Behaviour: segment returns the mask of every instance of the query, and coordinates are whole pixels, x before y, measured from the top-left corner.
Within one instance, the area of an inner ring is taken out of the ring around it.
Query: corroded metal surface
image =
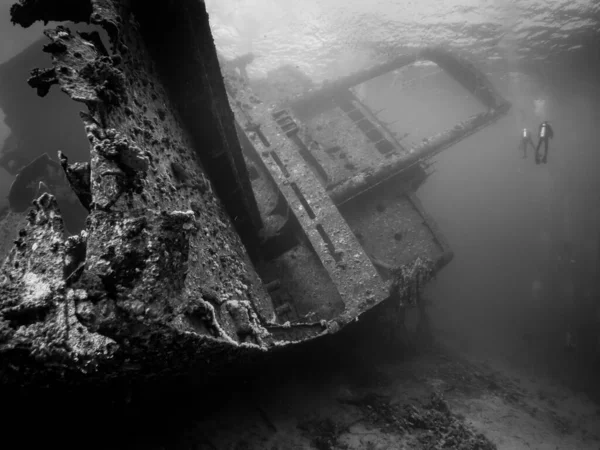
[[[69,257],[69,245],[64,239],[64,228],[56,200],[50,194],[43,194],[34,204],[34,208],[29,212],[27,225],[19,231],[18,237],[4,265],[0,282],[1,314],[0,327],[1,331],[0,344],[2,352],[8,360],[17,353],[26,349],[36,358],[50,360],[57,364],[68,364],[69,360],[81,358],[82,370],[86,370],[90,360],[86,357],[91,354],[102,355],[108,354],[112,339],[90,331],[86,327],[82,327],[76,317],[77,306],[72,292],[67,292],[64,260]],[[18,369],[27,370],[27,366]]]
[[[404,170],[418,163],[424,159],[429,158],[462,140],[501,117],[504,111],[498,110],[490,110],[471,117],[452,128],[439,133],[425,140],[420,144],[406,153],[398,155],[392,155],[388,161],[379,163],[367,168],[347,179],[331,190],[330,194],[336,203],[343,203],[379,184],[399,174]]]
[[[5,260],[13,246],[17,235],[17,231],[24,227],[26,223],[26,212],[18,213],[11,211],[8,207],[1,212],[0,213],[0,264]]]
[[[254,132],[254,145],[294,214],[300,223],[315,251],[341,296],[345,307],[344,311],[335,321],[344,325],[370,306],[380,302],[388,297],[388,288],[382,280],[350,228],[333,203],[322,184],[300,153],[293,138],[297,130],[292,119],[286,115],[285,111],[278,111],[263,104],[258,104],[245,111],[233,106],[236,118],[244,128]],[[252,127],[260,120],[260,128]],[[262,139],[257,131],[263,134]]]
[[[200,365],[213,372],[229,362],[262,352],[274,342],[264,327],[275,314],[268,296],[213,185],[200,160],[201,148],[188,131],[189,123],[182,122],[143,39],[135,11],[121,9],[125,4],[118,1],[91,1],[91,16],[46,13],[56,7],[53,2],[24,2],[14,9],[13,19],[27,25],[38,19],[53,18],[88,20],[103,25],[111,36],[113,53],[108,55],[94,35],[72,33],[65,25],[45,32],[50,42],[45,48],[52,58],[52,68],[33,71],[30,83],[42,95],[56,83],[75,100],[84,103],[88,111],[81,114],[90,144],[91,161],[89,167],[60,155],[68,178],[90,212],[85,231],[65,240],[60,212],[51,194],[42,195],[2,269],[0,311],[2,364],[0,370],[3,381],[13,383],[104,380],[114,377],[151,377]],[[210,36],[206,19],[203,30]]]

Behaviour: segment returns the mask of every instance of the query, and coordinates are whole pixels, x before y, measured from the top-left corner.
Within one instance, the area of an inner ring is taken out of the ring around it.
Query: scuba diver
[[[526,153],[528,145],[532,145],[531,146],[534,151],[536,148],[531,137],[529,130],[526,128],[524,128],[523,131],[520,144],[520,148],[523,152],[523,158],[526,158]]]
[[[536,164],[545,163],[547,162],[547,158],[548,148],[549,139],[552,139],[554,135],[553,130],[549,123],[547,121],[543,121],[539,128],[539,138],[538,143],[536,149]],[[543,159],[540,155],[539,149],[544,142],[545,149]]]

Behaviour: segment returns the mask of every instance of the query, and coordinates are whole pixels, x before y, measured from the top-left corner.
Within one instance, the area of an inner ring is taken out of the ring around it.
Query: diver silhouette
[[[547,121],[543,121],[539,128],[539,134],[538,143],[536,149],[536,164],[545,163],[547,162],[547,158],[549,139],[552,139],[554,135],[553,129]],[[540,152],[540,148],[543,142],[544,144],[544,155],[545,156],[541,157]]]
[[[523,158],[526,158],[527,147],[530,145],[535,152],[536,147],[534,144],[529,131],[527,128],[524,128],[522,133],[521,140],[519,148],[523,151]]]

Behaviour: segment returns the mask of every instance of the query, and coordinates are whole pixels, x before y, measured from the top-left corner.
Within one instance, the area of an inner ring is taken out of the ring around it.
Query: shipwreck
[[[4,384],[87,383],[121,378],[156,377],[195,368],[217,375],[229,365],[335,334],[367,314],[400,317],[406,308],[418,307],[419,289],[454,257],[441,231],[425,211],[414,192],[428,176],[429,158],[496,120],[510,108],[481,70],[463,57],[439,48],[425,48],[321,85],[312,84],[301,72],[281,68],[276,95],[261,95],[269,79],[258,84],[247,78],[244,68],[252,57],[228,61],[217,56],[204,3],[197,0],[163,2],[160,8],[149,8],[137,0],[20,1],[11,8],[12,22],[27,27],[37,21],[60,23],[45,31],[48,66],[33,69],[28,84],[42,97],[59,88],[70,102],[79,102],[86,147],[36,149],[29,131],[9,113],[16,100],[0,93],[0,101],[12,133],[0,156],[0,164],[17,177],[8,196],[12,206],[0,219],[13,237],[2,255],[0,275],[0,378]],[[370,79],[422,60],[435,63],[484,105],[486,110],[409,148],[351,89]],[[69,23],[93,25],[93,30],[74,32]],[[77,208],[84,212],[83,220],[77,218]]]

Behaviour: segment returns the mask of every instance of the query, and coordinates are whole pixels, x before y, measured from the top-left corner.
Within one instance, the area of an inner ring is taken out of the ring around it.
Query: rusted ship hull
[[[74,33],[62,25],[45,32],[53,67],[33,70],[29,83],[43,97],[54,84],[87,109],[80,114],[89,140],[90,161],[70,162],[67,155],[59,155],[66,179],[89,214],[83,232],[68,236],[52,189],[37,198],[2,267],[0,278],[0,372],[4,383],[29,384],[83,383],[116,378],[157,377],[195,367],[208,374],[223,372],[230,363],[255,358],[260,354],[334,333],[383,301],[400,307],[413,306],[424,283],[452,258],[451,250],[414,195],[415,185],[427,177],[423,159],[459,138],[456,132],[442,136],[433,146],[412,157],[348,91],[348,78],[328,93],[336,105],[311,118],[302,112],[302,105],[311,103],[310,95],[268,103],[256,97],[245,79],[226,72],[227,94],[202,1],[167,2],[154,10],[140,1],[96,0],[63,3],[23,0],[12,8],[13,21],[26,27],[39,20],[86,22],[104,28],[111,45],[95,33]],[[325,164],[320,158],[336,146],[351,155],[372,152],[363,165]],[[335,139],[349,138],[345,147],[339,142],[323,148],[327,136],[318,137],[319,122],[347,124]],[[493,112],[464,128],[466,134],[497,115]]]

